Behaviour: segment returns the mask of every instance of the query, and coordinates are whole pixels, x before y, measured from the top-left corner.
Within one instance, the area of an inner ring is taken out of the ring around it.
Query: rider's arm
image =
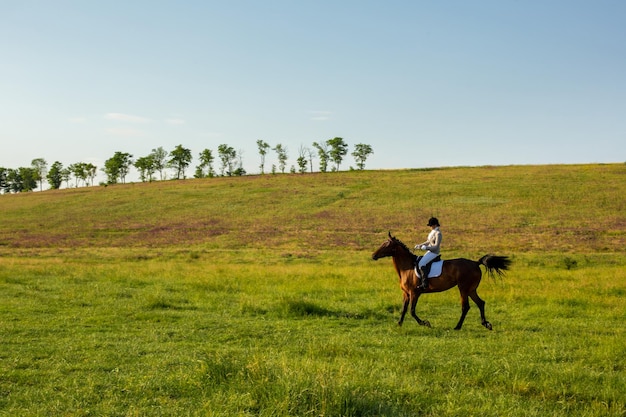
[[[438,232],[433,235],[432,241],[428,241],[423,244],[426,245],[426,250],[428,250],[435,253],[439,253],[440,249],[442,233]]]

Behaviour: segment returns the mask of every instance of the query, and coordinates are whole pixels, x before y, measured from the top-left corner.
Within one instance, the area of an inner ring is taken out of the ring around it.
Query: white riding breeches
[[[422,267],[438,256],[440,255],[430,251],[427,251],[420,260],[418,264],[419,269],[420,268]]]

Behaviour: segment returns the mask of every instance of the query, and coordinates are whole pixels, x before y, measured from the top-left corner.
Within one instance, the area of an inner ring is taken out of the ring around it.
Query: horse
[[[476,293],[482,277],[481,265],[485,266],[488,274],[493,277],[494,273],[500,276],[504,275],[504,271],[508,270],[511,263],[510,259],[505,256],[486,255],[476,261],[463,258],[444,260],[441,276],[428,279],[428,286],[425,290],[421,288],[419,278],[416,273],[415,266],[417,256],[403,243],[389,232],[389,237],[372,255],[373,261],[385,257],[392,257],[394,266],[398,274],[401,288],[403,292],[403,306],[398,325],[402,325],[410,302],[411,307],[410,314],[419,324],[431,328],[430,322],[426,320],[421,320],[415,313],[417,302],[421,294],[442,292],[458,286],[461,297],[461,316],[454,330],[460,330],[470,307],[468,297],[472,299],[480,310],[481,322],[485,328],[492,331],[492,326],[485,316],[485,303]]]

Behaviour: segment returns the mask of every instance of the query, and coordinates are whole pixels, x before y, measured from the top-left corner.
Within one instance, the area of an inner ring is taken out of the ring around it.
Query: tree
[[[305,147],[305,155],[307,158],[309,162],[310,168],[310,172],[313,172],[313,162],[314,154],[311,148]]]
[[[233,176],[242,176],[246,175],[246,170],[241,166],[237,166],[239,167],[235,169],[233,173]]]
[[[262,140],[257,140],[257,144],[259,152],[261,156],[261,165],[260,163],[261,174],[264,174],[265,157],[267,153],[270,148],[270,145],[266,142]]]
[[[365,166],[365,161],[369,155],[373,154],[373,148],[369,145],[360,143],[355,145],[355,148],[351,155],[355,158],[356,163],[358,170],[364,170]]]
[[[113,157],[106,160],[104,165],[103,171],[107,177],[107,184],[115,184],[118,182],[119,172],[120,170],[118,161]],[[65,173],[67,173],[67,180],[71,174],[71,170],[66,168]]]
[[[182,145],[178,145],[170,154],[171,158],[168,162],[169,166],[176,170],[176,179],[185,178],[185,170],[192,160],[192,155],[191,150],[182,147]]]
[[[88,186],[88,179],[93,183],[93,179],[95,176],[97,170],[96,166],[90,163],[79,162],[79,163],[74,164],[73,172],[77,179],[79,179],[83,181],[84,186]],[[75,185],[78,186],[78,183]]]
[[[115,184],[118,182],[118,178],[122,183],[125,183],[125,178],[129,171],[130,167],[133,162],[131,154],[117,151],[119,152],[115,152],[114,156],[105,161],[105,166],[103,170],[107,177],[107,184]]]
[[[329,157],[336,165],[333,170],[339,171],[339,166],[342,161],[344,156],[348,153],[348,146],[341,137],[335,137],[335,138],[328,140],[327,143],[331,148],[329,152]]]
[[[327,169],[329,157],[328,146],[327,142],[317,143],[319,142],[313,142],[313,146],[317,149],[318,153],[318,156],[320,160],[320,172],[327,172]]]
[[[68,167],[70,171],[71,171],[75,178],[75,187],[78,187],[78,182],[79,180],[83,180],[83,181],[86,186],[87,183],[87,179],[88,175],[87,168],[85,163],[80,162],[78,163],[72,164]]]
[[[307,153],[307,148],[303,146],[300,146],[299,151],[299,156],[297,159],[297,163],[299,168],[299,172],[301,173],[305,173],[307,168],[308,161],[306,157]]]
[[[235,155],[234,162],[234,164],[237,168],[233,171],[232,175],[237,176],[242,176],[246,174],[246,172],[244,168],[243,167],[243,156],[244,152],[241,148]]]
[[[132,157],[132,155],[128,153],[122,153],[120,156],[120,169],[119,173],[120,179],[122,183],[125,183],[125,178],[128,173],[133,162]]]
[[[76,173],[77,169],[76,164],[71,164],[66,168],[69,170],[70,174],[74,176],[74,180],[75,180],[74,184],[74,188],[77,188],[78,186],[78,176]]]
[[[37,173],[35,169],[31,167],[21,167],[17,169],[8,169],[6,177],[6,186],[5,191],[15,193],[33,191],[37,186]]]
[[[152,154],[146,155],[148,156],[141,157],[136,160],[134,164],[135,168],[139,171],[141,181],[144,182],[148,181],[152,182],[155,169],[154,155]]]
[[[61,162],[55,161],[52,165],[50,169],[47,174],[47,180],[49,185],[51,189],[59,189],[62,183],[63,179],[62,174],[63,166]]]
[[[23,179],[23,191],[32,191],[37,188],[37,183],[39,180],[39,174],[34,168],[30,167],[19,167],[20,174]]]
[[[153,159],[154,169],[159,172],[160,176],[160,180],[163,180],[163,171],[167,165],[166,160],[169,153],[162,148],[164,147],[159,147],[155,149],[152,149],[152,153],[150,154]]]
[[[15,193],[21,192],[23,189],[23,180],[20,174],[19,170],[9,168],[7,172],[6,183],[6,192]]]
[[[85,166],[86,173],[89,180],[91,184],[91,186],[93,186],[93,182],[96,176],[97,171],[97,167],[93,164],[91,163],[86,163]]]
[[[69,182],[71,178],[71,171],[69,168],[65,168],[61,170],[61,175],[62,181],[66,183],[66,188],[69,188]]]
[[[197,178],[214,177],[214,172],[213,167],[214,157],[210,149],[204,149],[199,155],[200,163],[197,167],[195,177]]]
[[[8,169],[3,167],[0,167],[0,193],[4,193],[8,192],[8,183],[7,181]]]
[[[220,166],[221,175],[224,176],[225,174],[229,176],[233,175],[233,166],[236,156],[236,151],[231,147],[226,144],[222,144],[218,146],[218,154],[221,161],[221,168]]]
[[[279,143],[273,148],[272,148],[277,154],[278,159],[279,163],[279,168],[283,174],[285,171],[286,163],[288,158],[287,155],[287,148],[283,146],[283,145]]]
[[[47,162],[42,158],[37,158],[32,160],[31,165],[36,173],[36,180],[39,181],[40,191],[44,190],[43,189],[43,180],[47,172]]]

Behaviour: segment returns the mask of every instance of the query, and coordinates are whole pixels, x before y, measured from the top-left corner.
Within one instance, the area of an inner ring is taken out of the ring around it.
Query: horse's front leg
[[[408,308],[409,302],[409,297],[407,293],[403,293],[403,307],[400,318],[398,322],[399,327],[400,326],[402,325]]]
[[[413,292],[411,295],[411,311],[410,313],[412,317],[416,320],[419,325],[425,326],[430,328],[431,326],[428,320],[422,320],[417,316],[415,311],[416,309],[417,302],[421,293],[419,292]]]

